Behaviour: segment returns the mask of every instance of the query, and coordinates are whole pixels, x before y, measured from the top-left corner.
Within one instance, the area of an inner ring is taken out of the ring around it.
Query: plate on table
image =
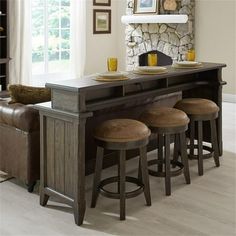
[[[167,72],[168,71],[156,72],[148,72],[136,70],[135,70],[133,71],[132,72],[132,73],[142,75],[157,75],[166,74]]]
[[[148,72],[155,73],[166,72],[167,70],[167,68],[166,67],[156,66],[140,66],[136,67],[135,71]]]
[[[161,74],[166,73],[168,72],[166,67],[154,66],[138,66],[140,67],[136,67],[134,71],[133,72],[133,73],[143,75],[157,75]]]
[[[108,72],[98,73],[95,75],[99,77],[110,78],[114,78],[123,77],[127,75],[127,73],[125,72],[112,72],[106,71]]]
[[[175,62],[172,66],[175,68],[197,68],[202,67],[202,63],[201,62],[191,61],[182,61],[180,62]]]
[[[128,80],[129,78],[125,76],[129,73],[125,72],[104,72],[102,73],[97,73],[96,76],[95,80],[98,81],[105,82],[120,81],[124,80]]]

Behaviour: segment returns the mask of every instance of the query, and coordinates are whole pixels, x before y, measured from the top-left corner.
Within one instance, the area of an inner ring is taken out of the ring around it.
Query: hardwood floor
[[[85,217],[85,223],[81,228],[75,225],[71,208],[53,201],[49,201],[49,206],[44,208],[39,205],[39,200],[38,193],[30,194],[15,180],[8,181],[0,184],[0,236],[15,235],[96,235],[154,235],[173,236],[186,235],[190,236],[194,235],[227,236],[236,235],[236,147],[235,143],[236,137],[236,104],[224,103],[223,108],[224,155],[221,159],[221,168],[215,168],[213,159],[204,161],[204,176],[199,177],[197,173],[197,161],[190,161],[191,185],[186,185],[183,176],[172,179],[172,194],[169,198],[165,196],[164,179],[159,179],[150,176],[152,199],[152,207],[145,206],[144,196],[141,195],[134,199],[127,200],[127,220],[123,222],[119,221],[119,201],[108,199],[100,196],[98,200],[97,206],[94,210],[89,207],[90,203],[92,184],[92,176],[86,177],[87,185],[87,209]],[[137,168],[137,159],[132,159],[127,164],[128,174],[135,175]],[[108,175],[117,170],[113,167],[105,171]],[[149,153],[149,158],[155,158],[156,152]]]

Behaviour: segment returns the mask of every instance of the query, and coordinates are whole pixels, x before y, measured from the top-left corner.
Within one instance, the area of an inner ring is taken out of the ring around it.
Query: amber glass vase
[[[107,65],[108,71],[113,72],[117,71],[118,63],[118,59],[116,58],[108,58],[107,61]]]
[[[195,50],[193,49],[191,49],[187,51],[186,56],[186,60],[189,61],[195,61],[196,55]]]
[[[149,53],[151,54],[148,54],[148,66],[157,66],[158,62],[158,59],[157,54],[153,53]]]

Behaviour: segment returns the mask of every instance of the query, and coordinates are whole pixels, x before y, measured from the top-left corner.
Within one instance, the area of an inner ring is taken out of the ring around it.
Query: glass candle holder
[[[151,53],[149,54],[148,55],[148,66],[157,66],[158,62],[158,59],[157,54]]]
[[[186,56],[186,60],[189,61],[195,61],[196,55],[195,50],[193,49],[191,49],[187,51]]]
[[[118,63],[118,59],[116,58],[108,58],[107,61],[107,65],[108,71],[117,71]]]

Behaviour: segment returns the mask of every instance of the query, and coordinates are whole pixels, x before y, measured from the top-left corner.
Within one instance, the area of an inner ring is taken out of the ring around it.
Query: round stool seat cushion
[[[143,113],[140,118],[147,126],[157,128],[166,128],[179,127],[187,125],[189,123],[189,119],[186,114],[182,111],[174,108],[164,107],[152,107]]]
[[[141,122],[136,120],[128,119],[114,119],[112,120],[108,120],[104,122],[94,129],[94,136],[96,139],[108,142],[122,142],[137,141],[142,140],[149,137],[151,133],[147,126]]]
[[[185,112],[186,114],[191,115],[205,115],[219,112],[219,107],[212,101],[207,99],[197,98],[188,98],[186,99],[180,100],[180,101],[176,103],[175,108],[176,108]]]

